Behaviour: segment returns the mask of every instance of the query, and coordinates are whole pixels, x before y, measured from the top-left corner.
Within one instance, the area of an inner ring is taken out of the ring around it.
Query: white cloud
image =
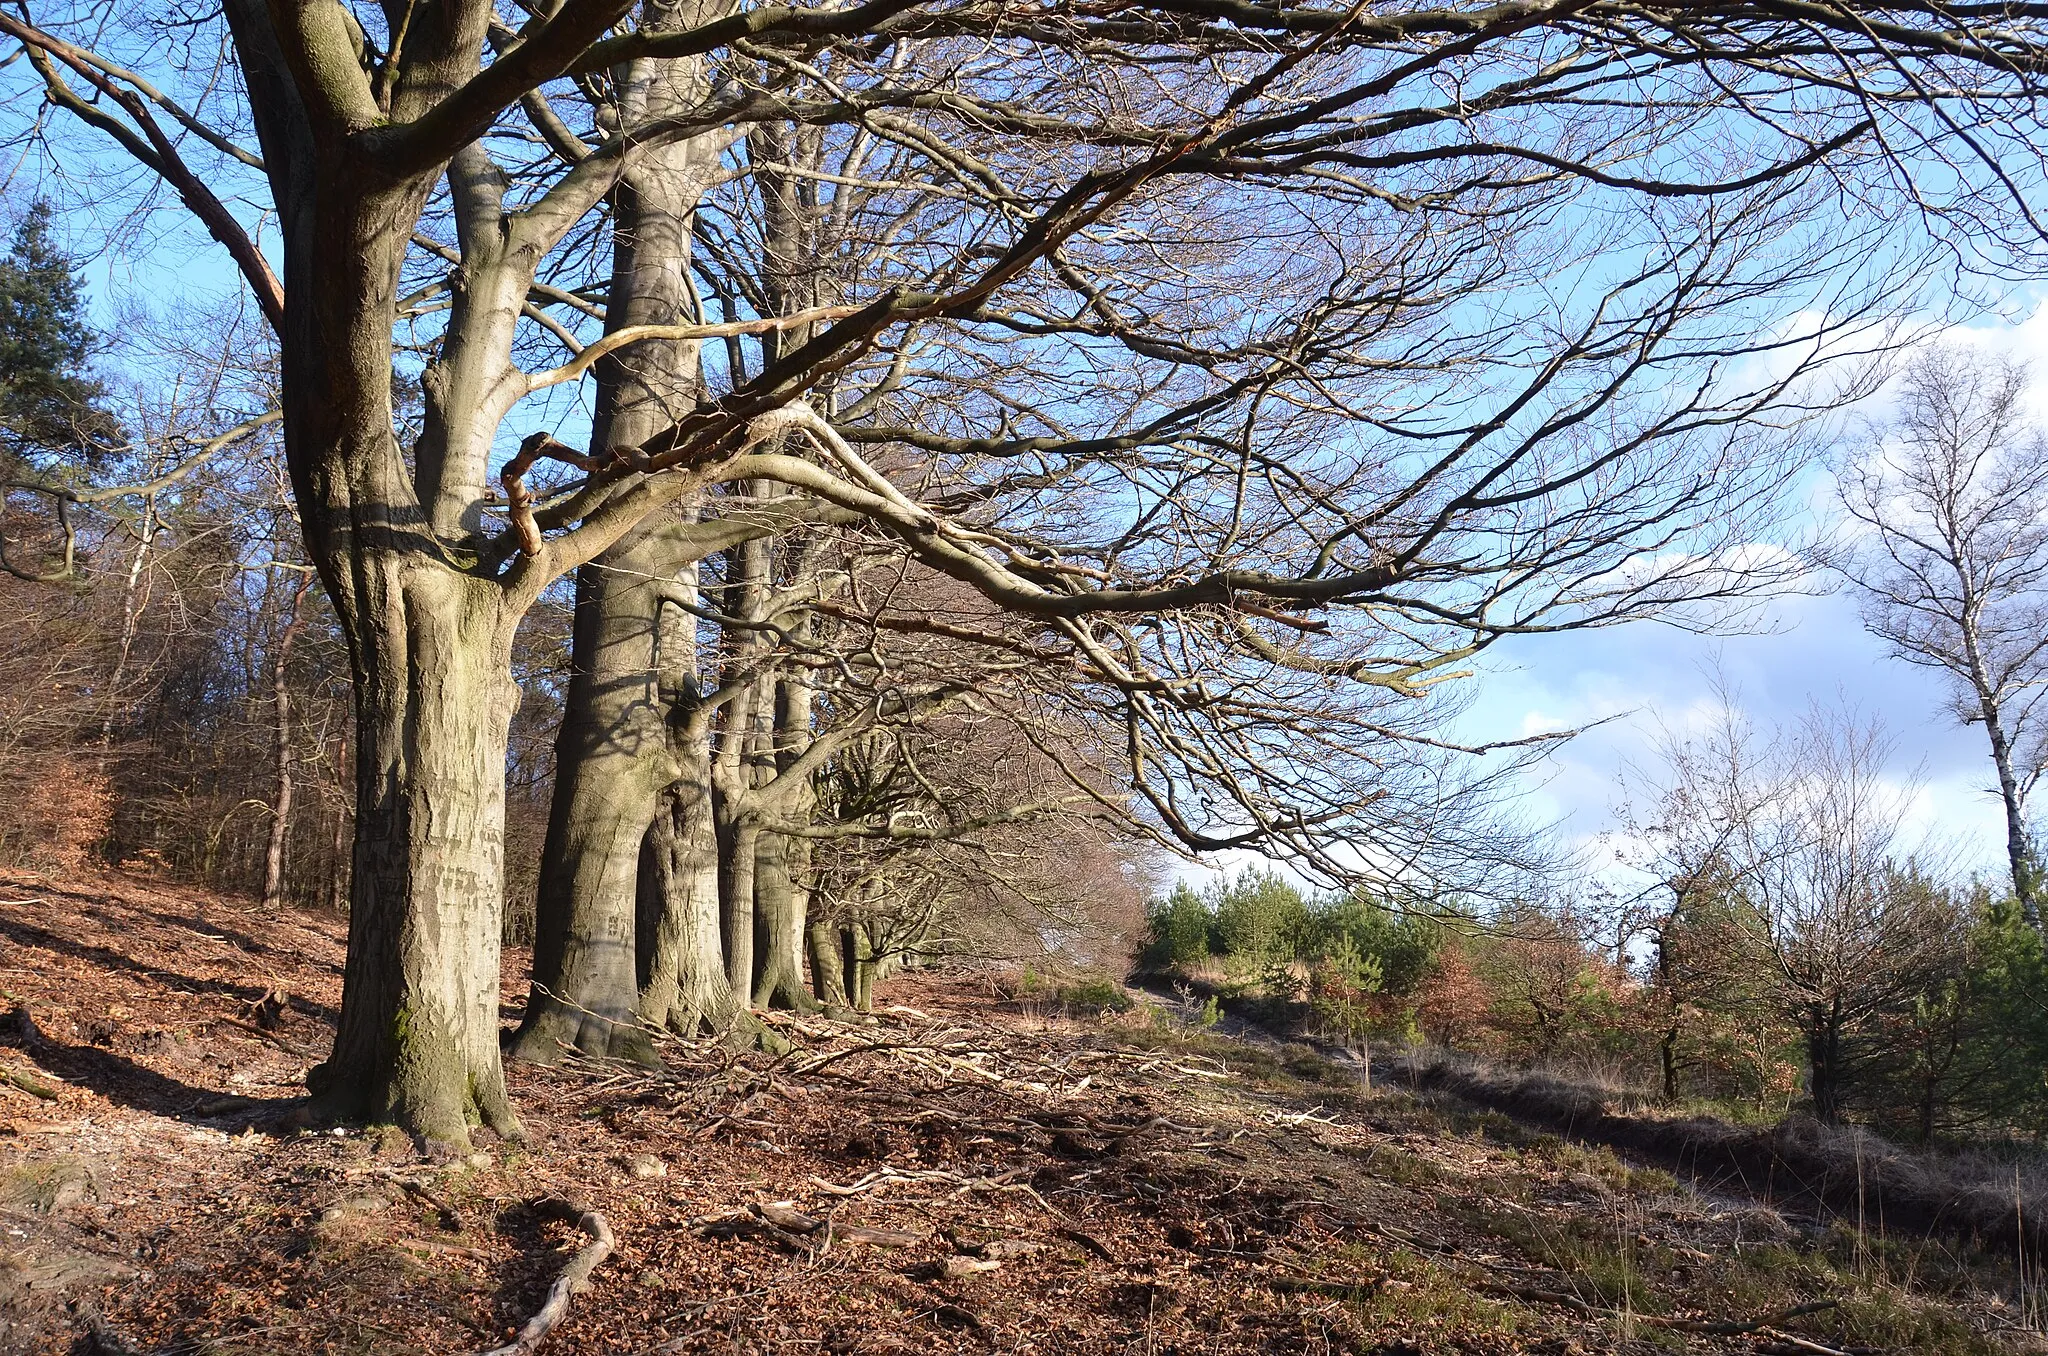
[[[1603,837],[1618,830],[1623,768],[1653,769],[1664,733],[1679,737],[1705,729],[1719,708],[1712,675],[1717,665],[1759,729],[1791,723],[1814,701],[1831,704],[1840,699],[1881,720],[1898,741],[1894,771],[1902,787],[1918,773],[1921,785],[1911,804],[1906,838],[1967,871],[1997,872],[2004,835],[1996,801],[1983,794],[1990,768],[1980,732],[1959,725],[1944,711],[1944,690],[1936,676],[1893,660],[1862,628],[1852,598],[1835,596],[1779,598],[1765,612],[1766,632],[1713,639],[1650,624],[1505,642],[1465,718],[1470,738],[1527,730],[1539,719],[1549,728],[1593,727],[1557,751],[1530,793],[1537,817],[1554,822],[1562,838],[1590,851],[1613,848]]]

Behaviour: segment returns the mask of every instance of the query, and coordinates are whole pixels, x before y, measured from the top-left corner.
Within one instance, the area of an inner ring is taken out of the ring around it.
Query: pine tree
[[[1180,881],[1166,898],[1153,900],[1148,911],[1149,942],[1146,960],[1157,968],[1166,969],[1196,964],[1208,958],[1211,953],[1210,931],[1214,921],[1208,907],[1185,881]]]
[[[90,361],[98,339],[84,321],[84,295],[71,259],[59,251],[51,237],[52,210],[47,202],[38,198],[16,229],[8,255],[0,263],[0,459],[24,460],[81,454],[88,462],[103,459],[122,435],[118,421],[102,407],[105,387],[90,375]]]

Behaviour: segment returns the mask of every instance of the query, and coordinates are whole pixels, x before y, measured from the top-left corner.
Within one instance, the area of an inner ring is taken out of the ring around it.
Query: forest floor
[[[1772,1353],[2045,1351],[2031,1269],[1945,1241],[1891,1237],[1802,1219],[1764,1200],[1696,1190],[1661,1170],[1444,1099],[1360,1087],[1355,1073],[1315,1057],[1202,1033],[1153,1006],[1115,1018],[1062,1017],[1003,1000],[986,975],[910,976],[888,985],[872,1025],[785,1018],[782,1057],[675,1041],[665,1075],[599,1063],[510,1071],[527,1137],[454,1161],[426,1157],[391,1130],[293,1128],[304,1072],[324,1051],[340,990],[343,924],[323,915],[264,916],[251,904],[119,874],[0,876],[0,1353],[468,1353],[509,1341],[586,1239],[557,1204],[602,1214],[617,1242],[544,1350],[567,1353],[984,1352]],[[507,956],[507,1019],[521,1002],[523,956]]]

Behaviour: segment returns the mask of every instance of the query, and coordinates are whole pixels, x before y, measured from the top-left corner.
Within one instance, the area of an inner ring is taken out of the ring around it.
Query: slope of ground
[[[261,916],[250,906],[123,876],[0,880],[0,1352],[471,1353],[505,1342],[541,1304],[557,1271],[586,1240],[563,1216],[595,1210],[617,1241],[544,1349],[563,1352],[1646,1352],[2039,1351],[2032,1294],[2008,1262],[1945,1243],[1800,1228],[1762,1201],[1699,1194],[1668,1176],[1489,1115],[1395,1091],[1369,1094],[1334,1066],[1204,1036],[1152,1011],[1113,1020],[1064,1019],[1003,1004],[971,976],[899,979],[870,1026],[783,1019],[794,1052],[777,1057],[672,1041],[667,1074],[592,1064],[511,1073],[528,1136],[457,1162],[431,1161],[394,1133],[296,1126],[294,1096],[325,1042],[339,993],[342,925],[317,915]]]

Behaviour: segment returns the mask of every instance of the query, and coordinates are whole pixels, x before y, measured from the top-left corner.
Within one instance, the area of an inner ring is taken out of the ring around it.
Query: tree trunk
[[[740,1018],[743,1005],[725,970],[720,922],[719,851],[711,804],[708,749],[700,723],[693,722],[687,738],[678,741],[679,775],[667,792],[645,844],[640,881],[641,1020],[683,1035],[727,1032]]]
[[[736,993],[751,998],[754,988],[756,947],[755,925],[756,865],[760,826],[755,799],[764,761],[772,754],[761,726],[772,719],[773,673],[756,671],[724,708],[713,770],[713,803],[720,859],[721,920],[727,975]],[[725,610],[730,616],[749,617],[758,613],[767,570],[765,544],[754,540],[729,552]],[[726,683],[731,684],[743,668],[756,665],[764,643],[755,632],[727,627],[724,638]]]
[[[739,816],[721,825],[718,835],[720,854],[719,891],[727,979],[736,993],[752,994],[755,953],[755,904],[757,896],[755,878],[759,827],[751,817]]]
[[[2012,752],[1997,699],[1986,696],[1981,705],[1999,786],[2006,824],[2006,844],[2015,897],[2027,924],[2038,929],[2043,925],[2040,903],[2041,873],[2035,860],[2031,838],[2027,828],[2024,797],[2013,764]]]
[[[664,622],[680,594],[695,602],[695,566],[702,553],[687,538],[687,516],[650,522],[577,573],[571,681],[557,747],[556,774],[537,905],[533,988],[514,1052],[524,1058],[550,1062],[563,1048],[659,1063],[641,1020],[660,1026],[724,1019],[724,998],[694,980],[702,957],[667,955],[654,967],[636,954],[642,935],[676,946],[704,941],[691,912],[698,907],[698,846],[684,841],[677,825],[655,826],[664,787],[702,769],[677,763],[670,732],[686,716],[673,703],[695,693],[695,625]],[[613,193],[613,267],[606,312],[606,330],[688,321],[693,305],[688,283],[694,214],[717,150],[691,141],[646,150]],[[592,447],[635,445],[689,412],[702,389],[695,341],[640,344],[599,360]],[[633,62],[621,84],[622,114],[629,122],[689,104],[701,90],[700,59]],[[642,926],[655,886],[677,890],[668,900],[680,916]],[[681,804],[693,807],[709,793],[704,785],[679,791]],[[643,1011],[641,990],[658,972],[663,986]],[[688,675],[682,689],[661,680],[665,670]],[[683,999],[684,982],[703,990]]]
[[[518,696],[509,676],[511,630],[498,588],[410,556],[365,552],[340,606],[357,664],[357,813],[348,948],[339,1027],[330,1059],[308,1075],[308,1083],[326,1114],[397,1122],[426,1140],[466,1146],[468,1125],[479,1120],[507,1137],[517,1134],[499,1058],[499,981],[505,762],[509,724]]]
[[[755,857],[755,930],[759,972],[751,992],[755,1008],[777,1007],[809,1012],[818,1005],[804,984],[802,972],[806,903],[792,860],[792,837],[769,830],[758,835]]]
[[[1824,1016],[1816,1019],[1808,1034],[1809,1076],[1809,1092],[1813,1099],[1816,1118],[1824,1124],[1840,1124],[1843,1110],[1840,1059],[1840,1030],[1832,1019]]]
[[[653,533],[578,574],[571,681],[557,744],[557,771],[537,899],[533,980],[526,1015],[511,1050],[518,1057],[548,1064],[567,1047],[595,1056],[658,1063],[645,1033],[637,1029],[636,899],[641,849],[662,790],[676,775],[658,691],[657,617],[661,602],[660,543]]]
[[[504,176],[474,142],[446,164],[399,169],[365,148],[367,124],[411,125],[480,69],[486,14],[444,15],[415,26],[381,104],[357,67],[361,40],[331,8],[225,1],[278,218],[284,263],[279,339],[282,430],[299,522],[350,649],[356,720],[354,838],[348,949],[338,1030],[330,1058],[307,1076],[321,1113],[393,1121],[422,1139],[463,1147],[472,1120],[515,1135],[498,1049],[504,793],[508,725],[518,696],[509,675],[512,634],[539,576],[486,577],[469,549],[497,417],[526,386],[511,362],[508,307],[524,296],[532,267],[603,188],[589,177],[546,215],[503,213]],[[399,449],[393,397],[394,339],[404,262],[427,197],[445,182],[452,197],[464,256],[449,333],[420,381],[429,408],[410,460]]]
[[[1656,936],[1658,980],[1668,1013],[1668,1020],[1659,1040],[1659,1053],[1664,1097],[1666,1101],[1676,1101],[1679,1095],[1679,1074],[1677,1048],[1681,1033],[1679,1018],[1680,1005],[1675,987],[1676,969],[1671,952],[1671,937],[1678,915],[1675,907]]]
[[[856,1011],[864,1013],[872,1011],[874,985],[877,981],[879,965],[866,924],[856,922],[848,927],[846,936],[848,945],[846,972],[848,993],[851,1005]]]
[[[334,829],[330,849],[330,874],[327,903],[330,910],[338,914],[345,912],[348,902],[349,883],[351,875],[349,859],[349,817],[346,811],[337,804],[335,811]]]
[[[813,990],[818,1001],[829,1010],[845,1009],[851,1006],[846,981],[846,968],[843,930],[839,924],[811,917],[806,929]]]
[[[284,218],[286,308],[280,342],[286,455],[307,543],[349,644],[354,687],[356,809],[348,951],[338,1029],[330,1058],[307,1076],[321,1114],[395,1122],[421,1139],[465,1147],[472,1121],[516,1136],[498,1051],[505,763],[509,721],[518,697],[508,674],[516,609],[502,584],[466,573],[433,535],[393,431],[391,332],[403,256],[435,174],[381,186],[312,144],[303,125],[270,127],[263,145],[289,161],[270,168]],[[260,65],[247,68],[255,85],[274,80]]]
[[[262,906],[267,910],[275,910],[282,904],[284,855],[293,799],[292,758],[288,674],[289,657],[292,643],[303,626],[302,610],[305,596],[313,581],[310,573],[305,573],[293,592],[274,658],[272,673],[275,741],[274,751],[276,787],[266,853]]]

